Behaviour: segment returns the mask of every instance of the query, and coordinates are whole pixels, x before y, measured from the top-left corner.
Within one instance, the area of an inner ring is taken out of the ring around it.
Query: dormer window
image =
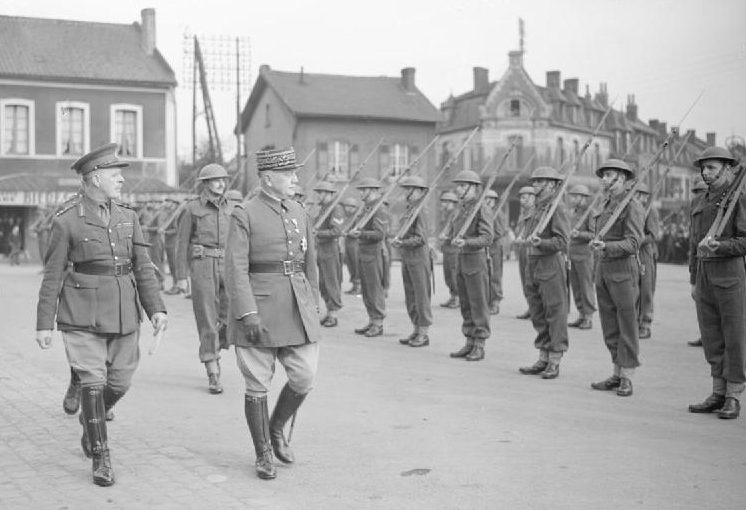
[[[516,99],[512,99],[511,101],[510,99],[510,116],[513,117],[520,117],[521,113],[520,100]]]

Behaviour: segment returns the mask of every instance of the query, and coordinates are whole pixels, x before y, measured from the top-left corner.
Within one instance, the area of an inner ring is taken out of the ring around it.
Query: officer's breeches
[[[567,317],[569,306],[567,298],[567,285],[562,254],[557,253],[552,255],[539,257],[529,257],[527,264],[525,276],[525,287],[524,291],[529,304],[529,310],[533,326],[537,333],[534,344],[537,349],[555,352],[563,352],[567,350],[569,344],[567,326]]]
[[[503,297],[503,288],[502,284],[503,274],[503,251],[502,244],[500,242],[490,250],[491,265],[490,282],[490,302],[495,301],[502,301]]]
[[[640,274],[640,294],[638,312],[638,320],[641,325],[651,325],[653,318],[655,285],[657,274],[657,264],[655,258],[649,254],[644,255],[641,251],[640,256],[640,263],[644,266],[644,270]]]
[[[425,327],[432,325],[431,297],[432,291],[432,276],[429,257],[425,260],[409,260],[403,259],[401,265],[406,307],[410,320],[414,326]]]
[[[358,259],[358,267],[363,301],[370,320],[382,321],[385,316],[385,302],[383,282],[385,268],[380,246],[376,245],[360,249]]]
[[[462,333],[467,337],[477,339],[485,339],[490,337],[489,308],[488,304],[489,292],[489,282],[486,252],[482,251],[477,253],[460,254],[458,258],[458,268],[457,279],[462,319]]]
[[[129,389],[132,377],[138,365],[140,357],[139,346],[139,327],[137,331],[124,335],[98,335],[91,332],[76,330],[62,332],[64,343],[69,364],[79,377],[83,386],[93,386],[106,385],[117,393],[123,394]]]
[[[521,288],[525,297],[525,274],[526,268],[528,261],[528,256],[527,249],[523,247],[519,247],[517,250],[517,258],[518,262],[519,274],[521,284]]]
[[[205,257],[198,259],[193,259],[191,267],[192,291],[192,301],[200,342],[199,357],[202,362],[206,362],[219,359],[218,323],[227,324],[227,313],[228,301],[223,278],[224,272],[224,263],[222,258]]]
[[[575,260],[571,260],[570,281],[574,302],[579,313],[584,317],[591,317],[596,310],[596,306],[595,291],[593,279],[593,268],[592,257]]]
[[[621,259],[601,260],[598,264],[596,279],[596,288],[600,318],[605,343],[611,355],[613,363],[623,368],[634,368],[639,366],[639,345],[636,303],[638,292],[639,270],[635,256]]]
[[[319,271],[319,288],[321,296],[325,303],[328,311],[335,311],[342,308],[341,293],[341,262],[340,253],[337,251],[324,252],[323,254],[319,251],[317,259],[317,263]]]
[[[457,271],[458,257],[458,250],[446,249],[442,250],[444,279],[451,295],[458,295]]]
[[[712,376],[738,383],[746,382],[744,367],[746,363],[746,272],[743,258],[730,258],[720,260],[698,261],[694,295],[699,326],[706,360],[710,363]]]

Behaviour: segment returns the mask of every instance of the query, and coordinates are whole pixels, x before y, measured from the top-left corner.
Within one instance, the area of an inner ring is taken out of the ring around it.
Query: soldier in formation
[[[261,191],[244,205],[239,203],[233,210],[228,239],[226,263],[227,284],[230,302],[229,343],[234,345],[238,365],[245,381],[244,411],[256,454],[256,473],[261,480],[276,478],[275,456],[283,463],[293,463],[296,459],[284,435],[285,425],[297,411],[312,388],[318,364],[320,335],[318,281],[315,246],[310,220],[304,208],[293,199],[293,189],[298,181],[296,171],[301,165],[297,164],[294,150],[263,150],[257,153],[257,166],[261,182]],[[277,360],[285,370],[288,380],[280,393],[270,418],[267,400]]]
[[[525,268],[524,287],[532,323],[537,334],[533,344],[539,351],[539,358],[533,365],[519,368],[520,373],[528,375],[540,375],[542,379],[553,379],[558,377],[560,362],[569,345],[567,326],[567,316],[569,307],[565,266],[565,256],[570,230],[566,212],[561,201],[553,213],[551,210],[557,190],[564,177],[552,167],[538,167],[531,175],[531,185],[536,191],[536,208],[533,216],[526,224],[525,232],[528,237],[522,239],[528,246],[528,257]],[[546,225],[541,229],[541,221],[546,221]]]
[[[593,279],[593,254],[589,244],[593,237],[589,224],[590,213],[588,201],[590,194],[588,187],[582,184],[578,184],[568,189],[568,199],[570,207],[569,216],[571,228],[568,256],[570,260],[570,282],[575,305],[579,315],[575,321],[568,323],[569,327],[584,329],[592,329],[592,317],[596,310],[596,303]]]
[[[178,231],[176,278],[178,287],[186,292],[187,276],[191,274],[192,302],[199,338],[199,359],[205,366],[208,378],[208,391],[212,394],[221,394],[223,389],[220,379],[220,336],[225,334],[223,329],[227,322],[227,299],[224,276],[224,253],[230,215],[234,205],[224,198],[228,175],[223,167],[215,163],[207,165],[200,170],[197,180],[203,185],[200,195],[187,203],[179,220]]]
[[[508,235],[508,225],[505,216],[502,212],[497,210],[499,196],[497,192],[490,188],[487,193],[485,202],[492,211],[494,215],[493,228],[493,242],[490,246],[489,250],[490,262],[490,284],[489,311],[490,315],[497,315],[500,311],[500,303],[503,298],[503,260],[504,256],[503,249],[504,240]]]
[[[516,239],[525,239],[530,232],[528,229],[530,220],[533,216],[535,211],[536,189],[531,186],[524,186],[518,192],[520,207],[520,213],[516,227]],[[528,297],[525,290],[525,273],[528,260],[528,244],[521,242],[516,242],[515,245],[522,291],[527,300],[528,306]],[[518,319],[530,319],[530,310],[527,309],[524,313],[517,315]]]
[[[698,178],[693,184],[691,189],[692,197],[692,205],[696,198],[707,190],[707,186],[701,178]],[[687,345],[694,347],[703,347],[701,336],[694,340],[687,341]]]
[[[166,310],[159,294],[158,283],[136,212],[116,202],[120,197],[124,180],[120,170],[129,163],[119,161],[116,156],[117,144],[113,143],[98,148],[77,160],[71,168],[83,179],[83,193],[57,213],[53,221],[49,248],[46,254],[43,280],[40,289],[37,310],[36,340],[42,349],[51,348],[54,323],[61,332],[69,362],[79,379],[81,407],[80,421],[83,431],[81,446],[86,456],[92,459],[92,477],[95,484],[108,487],[115,482],[108,444],[108,435],[105,415],[127,392],[139,360],[139,334],[143,308],[157,332],[164,331],[167,323]]]
[[[334,196],[337,191],[333,183],[323,180],[316,184],[314,188],[320,208],[319,216],[326,216],[323,222],[315,233],[320,292],[326,307],[326,314],[321,320],[321,325],[325,327],[334,327],[338,325],[337,311],[343,307],[341,296],[342,262],[342,256],[340,251],[339,240],[344,222],[344,216],[340,206],[334,205],[331,211],[326,210],[331,207]]]
[[[399,249],[401,260],[402,275],[407,313],[413,325],[413,331],[409,336],[399,340],[400,344],[416,347],[423,347],[429,345],[429,327],[432,323],[431,299],[432,291],[432,259],[428,241],[429,233],[426,220],[422,214],[418,214],[409,228],[398,237],[393,240],[393,246]],[[406,191],[407,208],[403,217],[407,218],[424,198],[429,188],[421,176],[410,176],[402,179],[400,186]]]
[[[457,279],[457,265],[459,249],[451,243],[451,239],[447,237],[451,224],[454,219],[457,207],[458,201],[456,194],[452,191],[445,191],[440,198],[440,206],[442,221],[441,234],[438,240],[440,244],[442,255],[442,261],[445,284],[449,291],[449,296],[448,300],[440,304],[441,307],[448,308],[460,308]]]
[[[645,216],[643,232],[644,236],[639,249],[640,275],[638,309],[639,339],[647,339],[651,337],[651,325],[653,320],[654,304],[654,297],[657,279],[657,243],[660,238],[660,223],[657,210],[651,207]],[[650,191],[647,185],[641,182],[636,187],[636,197],[643,207],[647,207],[650,196]]]
[[[344,293],[350,295],[361,295],[361,289],[358,263],[358,239],[352,236],[348,235],[344,237],[344,261],[348,271],[351,287]],[[349,222],[355,217],[360,205],[353,197],[347,197],[341,202],[345,217],[345,228],[350,227]]]

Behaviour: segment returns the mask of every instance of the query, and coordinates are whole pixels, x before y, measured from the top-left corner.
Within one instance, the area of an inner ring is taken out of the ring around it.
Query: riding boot
[[[70,372],[70,381],[63,400],[63,408],[66,414],[73,415],[77,413],[80,406],[81,392],[80,379],[76,372],[71,367]]]
[[[114,417],[113,408],[116,403],[124,396],[125,392],[117,392],[107,385],[104,387],[103,394],[105,410],[105,415],[106,421],[113,421]]]
[[[270,436],[271,442],[275,456],[281,461],[285,463],[293,463],[295,459],[294,455],[287,442],[284,435],[284,428],[287,422],[296,412],[306,397],[306,394],[299,394],[295,392],[286,384],[283,388],[279,396],[270,420]]]
[[[109,454],[107,431],[105,417],[104,386],[88,386],[81,389],[81,421],[83,425],[84,433],[81,441],[84,449],[92,458],[92,477],[95,484],[101,486],[109,486],[114,484],[114,476]]]
[[[462,348],[455,352],[450,353],[450,357],[455,358],[464,358],[473,350],[475,341],[473,338],[467,336],[465,345]]]
[[[255,467],[258,477],[262,479],[274,479],[276,475],[269,432],[269,416],[266,396],[256,397],[245,395],[245,415],[255,449],[256,457]]]

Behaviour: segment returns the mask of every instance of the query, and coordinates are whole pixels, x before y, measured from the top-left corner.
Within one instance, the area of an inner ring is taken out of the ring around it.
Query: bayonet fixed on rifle
[[[681,142],[681,145],[668,164],[666,168],[653,189],[650,192],[650,197],[645,209],[646,218],[652,209],[655,198],[662,188],[666,178],[671,169],[672,163],[676,161],[681,153],[685,148],[689,138],[692,135],[690,130]]]

